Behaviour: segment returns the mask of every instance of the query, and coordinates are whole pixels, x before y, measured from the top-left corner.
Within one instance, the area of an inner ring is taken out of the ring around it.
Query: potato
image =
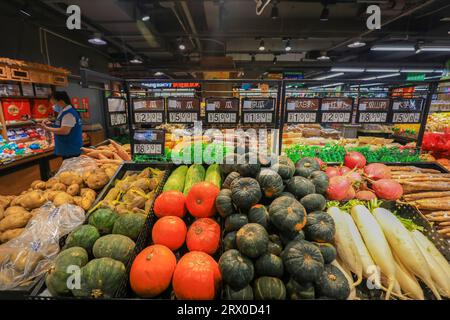
[[[54,177],[50,178],[46,183],[46,189],[51,189],[53,185],[60,182],[59,179],[60,178]]]
[[[73,204],[74,202],[73,198],[72,196],[65,192],[60,192],[54,197],[53,202],[53,204],[58,207],[62,205],[67,203],[69,204]]]
[[[60,181],[66,185],[67,186],[69,186],[73,184],[81,184],[83,181],[82,177],[78,174],[74,172],[68,171],[64,172],[62,172],[59,176]]]
[[[67,189],[66,192],[72,196],[77,196],[80,192],[80,185],[78,184],[74,184],[70,185]]]
[[[11,206],[5,210],[4,215],[5,217],[10,215],[13,214],[19,213],[24,214],[28,213],[28,211],[22,207],[20,206]]]
[[[31,183],[31,188],[37,190],[45,190],[46,188],[46,183],[44,181],[40,180],[36,180]]]
[[[9,206],[13,198],[14,197],[8,196],[0,196],[0,206],[1,208],[5,208]]]
[[[108,175],[109,179],[111,179],[113,177],[117,170],[116,168],[109,167],[105,167],[107,168],[104,168],[105,173]]]
[[[36,208],[40,207],[47,201],[42,191],[38,190],[34,190],[32,191],[27,193],[21,196],[19,200],[18,199],[18,204],[23,207],[30,210]]]
[[[80,207],[82,206],[82,202],[83,198],[80,196],[73,196],[74,204]]]
[[[55,196],[60,192],[62,191],[48,190],[47,190],[44,192],[44,196],[47,200],[48,201],[53,201]]]
[[[58,182],[60,183],[55,183],[51,188],[51,190],[58,191],[66,191],[67,187],[65,184]]]
[[[84,209],[86,211],[88,211],[92,206],[95,200],[96,199],[92,199],[87,197],[88,198],[82,198],[80,207]]]
[[[109,181],[110,179],[109,177],[103,169],[96,169],[88,176],[87,177],[84,181],[88,187],[94,190],[98,190],[103,188]]]
[[[33,218],[40,212],[40,208],[36,208],[32,210],[31,211],[32,218]]]
[[[21,228],[25,226],[31,218],[32,214],[28,212],[24,213],[18,212],[20,213],[15,213],[7,216],[0,221],[0,231],[3,231],[12,229]]]
[[[8,242],[8,241],[17,237],[26,229],[24,228],[17,228],[15,229],[11,229],[4,232],[0,234],[0,242],[3,243]]]
[[[25,249],[22,250],[14,253],[10,256],[10,261],[13,262],[14,268],[16,271],[23,272],[25,269],[31,271],[35,269],[40,260],[42,260],[43,256],[39,252],[35,252]]]
[[[94,200],[96,199],[96,195],[97,196],[95,191],[91,189],[87,188],[82,188],[80,192],[81,197],[86,198],[88,198]]]

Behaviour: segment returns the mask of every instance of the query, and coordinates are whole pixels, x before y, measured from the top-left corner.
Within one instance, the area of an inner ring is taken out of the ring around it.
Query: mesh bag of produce
[[[40,208],[38,213],[30,220],[22,233],[17,237],[7,242],[0,246],[0,290],[9,290],[24,285],[30,285],[37,281],[39,276],[47,272],[50,268],[52,262],[59,252],[59,242],[60,238],[69,233],[84,222],[85,218],[85,214],[83,209],[77,206],[69,204],[64,204],[59,207],[55,207],[52,203],[49,202]]]
[[[69,171],[77,173],[81,175],[85,172],[92,171],[98,168],[98,166],[95,160],[95,159],[88,157],[84,156],[80,156],[80,157],[69,158],[69,159],[64,160],[59,170],[55,176],[58,176],[63,172]]]

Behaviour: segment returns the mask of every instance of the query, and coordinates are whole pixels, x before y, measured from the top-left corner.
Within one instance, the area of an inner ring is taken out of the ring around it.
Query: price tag
[[[324,123],[350,123],[351,119],[351,113],[345,112],[322,112],[322,117],[321,122]]]
[[[134,135],[133,146],[133,153],[143,155],[164,155],[165,139],[165,130],[160,130],[152,129],[150,130],[139,130],[135,131]]]
[[[360,98],[357,111],[356,122],[359,123],[387,123],[388,121],[389,108],[390,104],[390,99],[376,99]]]
[[[133,119],[135,124],[145,124],[154,125],[161,124],[165,122],[164,99],[160,98],[150,98],[146,99],[133,99],[133,107],[132,109],[134,114]]]
[[[309,112],[288,112],[287,115],[287,123],[313,123],[317,122],[317,113]]]
[[[259,98],[255,99],[244,99],[242,107],[243,115],[243,124],[250,124],[265,123],[263,124],[275,123],[275,99],[271,98]]]
[[[121,126],[127,124],[127,115],[128,114],[120,112],[122,113],[110,113],[110,126],[112,127],[117,126]]]
[[[313,123],[317,122],[318,118],[317,114],[318,114],[320,104],[320,100],[317,98],[287,98],[286,101],[286,123]]]
[[[421,115],[421,113],[393,113],[393,117],[392,122],[395,123],[420,123]]]
[[[168,123],[191,123],[200,119],[200,103],[199,99],[193,98],[168,98]]]
[[[371,112],[360,112],[357,117],[357,122],[360,123],[386,123],[387,121],[387,116],[388,116],[387,112],[369,113]]]
[[[424,104],[424,99],[420,98],[415,99],[397,99],[393,101],[392,112],[393,112],[392,117],[392,123],[419,123],[421,122],[423,106]]]
[[[206,122],[210,124],[237,124],[239,121],[239,100],[235,98],[222,98],[224,99],[216,98],[207,98],[206,101]]]

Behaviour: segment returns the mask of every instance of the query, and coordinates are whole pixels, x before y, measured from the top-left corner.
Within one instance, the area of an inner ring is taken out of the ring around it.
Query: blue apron
[[[71,128],[69,135],[62,135],[54,134],[55,146],[55,153],[56,155],[65,157],[70,156],[79,156],[81,153],[81,148],[83,144],[82,139],[82,126],[81,119],[77,111],[71,106],[69,109],[60,113],[55,121],[53,125],[54,128],[61,128],[61,121],[66,114],[70,113],[75,117],[76,121],[75,126]]]

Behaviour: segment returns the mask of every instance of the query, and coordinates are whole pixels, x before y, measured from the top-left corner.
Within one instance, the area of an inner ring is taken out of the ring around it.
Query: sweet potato
[[[18,200],[18,204],[23,207],[29,210],[40,207],[47,201],[45,197],[43,192],[39,190],[34,190],[32,191],[20,196]]]
[[[58,191],[66,191],[67,187],[64,183],[58,182],[60,183],[55,183],[51,188],[51,190]]]
[[[15,228],[17,229],[13,229],[7,230],[4,232],[0,234],[0,242],[3,243],[8,242],[8,241],[17,237],[26,229],[23,228]]]
[[[69,186],[66,191],[69,195],[73,196],[77,196],[80,192],[80,185],[78,184],[73,184]]]
[[[53,200],[53,204],[58,207],[64,204],[73,204],[74,202],[73,197],[67,193],[65,192],[60,192],[58,193],[57,193]]]
[[[32,216],[30,212],[22,213],[18,212],[20,213],[15,213],[7,216],[0,221],[0,231],[4,231],[12,229],[21,228],[25,226],[28,222]]]

